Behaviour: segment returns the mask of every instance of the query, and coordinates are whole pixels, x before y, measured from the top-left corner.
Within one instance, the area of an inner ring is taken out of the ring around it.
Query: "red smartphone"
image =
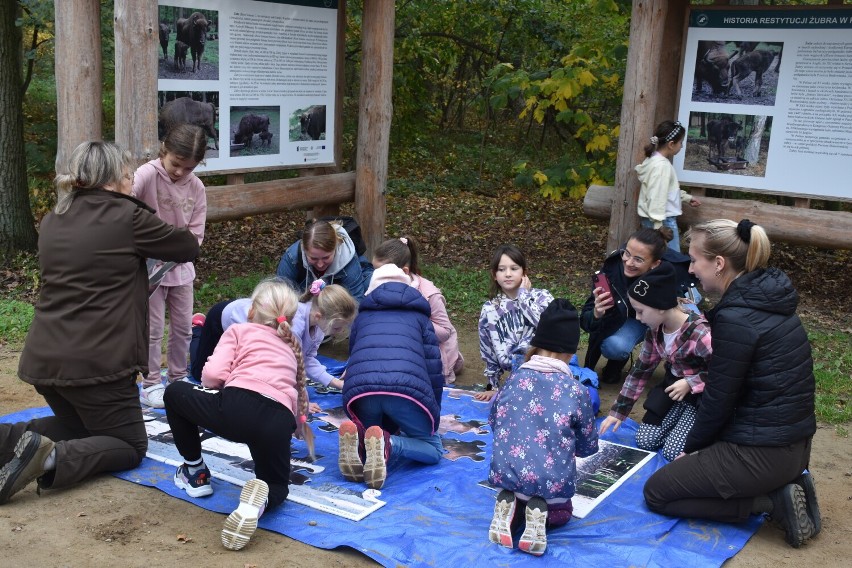
[[[600,271],[596,271],[593,277],[593,290],[597,288],[602,288],[603,292],[609,293],[612,299],[612,292],[611,288],[610,283],[606,275]]]

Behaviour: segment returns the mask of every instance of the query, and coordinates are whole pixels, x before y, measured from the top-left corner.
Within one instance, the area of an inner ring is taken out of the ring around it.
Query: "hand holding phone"
[[[593,277],[593,292],[595,299],[594,317],[598,319],[604,315],[602,314],[613,305],[612,290],[607,275],[598,270]]]

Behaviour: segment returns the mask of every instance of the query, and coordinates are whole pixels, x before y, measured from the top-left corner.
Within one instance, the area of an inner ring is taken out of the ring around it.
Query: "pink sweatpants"
[[[187,362],[189,345],[192,336],[191,325],[193,302],[193,285],[190,283],[178,286],[161,286],[149,297],[149,373],[143,380],[143,388],[160,383],[160,371],[162,360],[162,346],[165,324],[165,312],[167,307],[169,312],[169,337],[167,347],[167,376],[170,383],[187,376]]]

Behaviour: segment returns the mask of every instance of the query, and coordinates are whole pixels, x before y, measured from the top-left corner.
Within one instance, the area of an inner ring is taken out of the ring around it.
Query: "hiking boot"
[[[164,408],[164,403],[163,399],[165,391],[165,386],[159,383],[142,389],[140,393],[140,400],[141,404],[154,408],[160,409]]]
[[[816,536],[821,530],[821,515],[817,499],[813,477],[809,472],[805,472],[793,482],[802,488],[806,499],[808,515],[813,523],[814,531],[812,536]]]
[[[516,505],[516,500],[513,492],[506,490],[502,490],[497,496],[494,511],[489,530],[489,540],[494,543],[498,544],[507,548],[513,548],[513,543],[511,525],[515,513]]]
[[[55,447],[55,443],[46,437],[31,431],[26,431],[20,438],[16,444],[13,457],[0,471],[0,505],[7,503],[12,496],[31,482],[45,473],[44,462]]]
[[[210,481],[211,475],[209,470],[206,465],[199,469],[194,474],[190,474],[188,465],[185,463],[178,467],[174,476],[174,482],[177,487],[185,490],[188,495],[195,498],[212,495],[213,489]]]
[[[546,530],[546,525],[548,513],[548,508],[546,502],[542,499],[538,497],[534,497],[529,500],[525,512],[526,524],[525,529],[519,541],[519,549],[530,554],[538,556],[542,555],[545,551],[547,545]]]
[[[623,379],[622,372],[624,367],[628,361],[626,358],[621,360],[608,360],[602,370],[600,377],[600,381],[607,384],[615,384],[621,382]]]
[[[341,473],[346,480],[356,482],[360,482],[364,481],[364,467],[360,455],[363,445],[363,441],[359,434],[357,427],[352,421],[346,421],[341,424],[338,431],[339,435],[339,449],[338,464]]]
[[[792,483],[770,493],[769,497],[773,504],[773,510],[770,517],[784,529],[786,543],[795,548],[799,548],[803,542],[815,534],[815,527],[808,514],[806,498],[804,491],[799,485]]]
[[[375,489],[379,489],[382,487],[387,475],[387,463],[390,456],[391,443],[389,435],[378,426],[372,426],[366,430],[364,440],[366,455],[363,472],[364,479],[368,487]]]
[[[246,482],[240,494],[240,505],[226,519],[221,535],[221,539],[224,547],[230,550],[239,550],[246,546],[252,536],[257,529],[258,521],[265,509],[267,502],[269,490],[268,485],[263,481],[255,478]]]

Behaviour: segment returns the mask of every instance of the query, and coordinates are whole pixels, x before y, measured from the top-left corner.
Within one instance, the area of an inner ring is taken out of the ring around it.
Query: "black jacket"
[[[629,318],[635,318],[635,312],[630,305],[627,290],[634,279],[627,279],[624,274],[620,251],[627,245],[622,245],[622,248],[612,251],[605,260],[601,270],[609,279],[615,302],[614,307],[606,311],[601,319],[594,319],[594,294],[590,294],[581,311],[580,322],[581,328],[589,334],[589,344],[584,363],[586,368],[594,369],[601,355],[600,347],[603,341],[620,329]],[[689,288],[697,283],[697,279],[688,272],[690,261],[688,256],[677,252],[667,247],[662,257],[663,262],[669,262],[674,266],[681,295],[685,296]]]
[[[699,411],[684,448],[687,453],[701,449],[719,440],[747,446],[785,446],[812,436],[816,430],[814,407],[815,383],[811,350],[807,335],[795,311],[798,303],[798,295],[787,275],[779,269],[769,268],[745,274],[732,282],[717,306],[707,314],[711,326],[713,353]]]

